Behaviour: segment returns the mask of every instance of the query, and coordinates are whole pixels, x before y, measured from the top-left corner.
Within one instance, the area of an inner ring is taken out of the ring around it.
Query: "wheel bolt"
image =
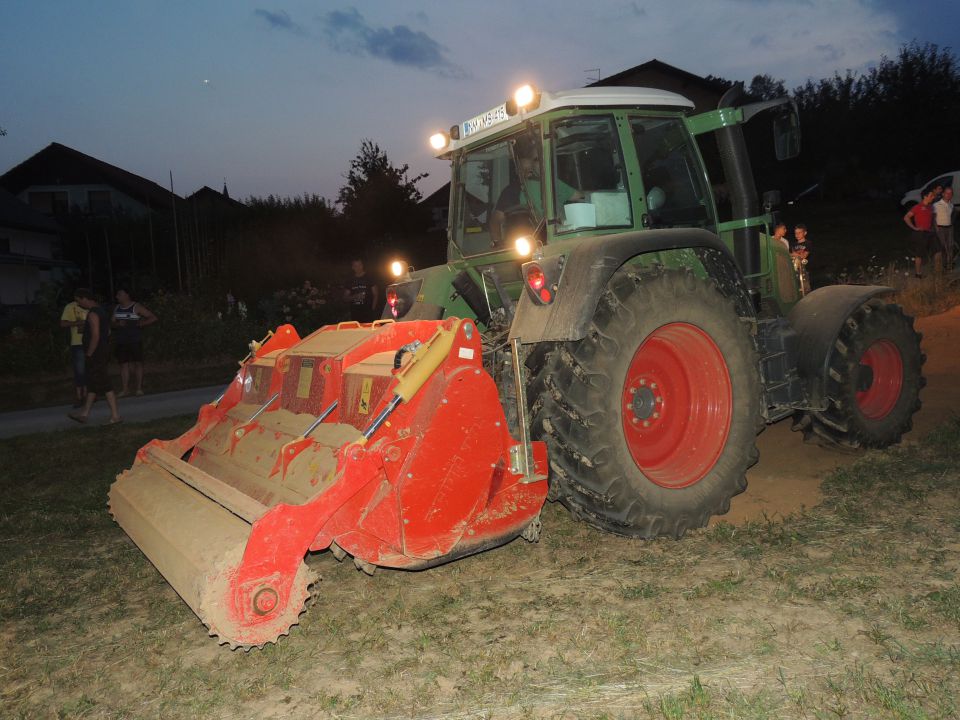
[[[639,382],[639,383],[641,386],[645,386],[646,384],[646,379],[641,378]]]
[[[657,383],[653,382],[650,385],[651,389],[656,389],[657,387]]]
[[[656,419],[660,417],[660,413],[658,412],[654,412],[652,416],[655,420]]]
[[[630,387],[632,388],[629,388],[629,393],[632,395],[636,393],[637,391],[638,390],[634,387]]]
[[[659,396],[658,395],[655,399],[656,402],[662,404],[663,402],[663,398]]]
[[[646,420],[643,423],[643,427],[645,427],[645,428],[650,426],[650,421]]]

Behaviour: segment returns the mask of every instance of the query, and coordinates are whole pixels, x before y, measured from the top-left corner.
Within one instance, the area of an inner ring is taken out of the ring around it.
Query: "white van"
[[[945,188],[949,186],[953,188],[954,195],[953,202],[956,209],[958,202],[958,195],[960,195],[960,170],[940,175],[932,179],[919,188],[908,191],[901,200],[901,204],[904,209],[908,209],[919,202],[924,194],[930,189],[937,185],[941,185]]]

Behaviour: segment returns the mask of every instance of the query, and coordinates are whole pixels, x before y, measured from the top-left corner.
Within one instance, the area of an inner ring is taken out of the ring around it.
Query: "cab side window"
[[[612,116],[583,116],[554,122],[551,129],[554,139],[553,168],[554,209],[558,222],[557,233],[578,231],[586,229],[628,227],[632,226],[632,211],[621,149]]]
[[[644,225],[653,228],[682,227],[713,227],[715,223],[711,203],[692,142],[681,120],[674,118],[632,118],[630,122],[644,189],[645,211]]]

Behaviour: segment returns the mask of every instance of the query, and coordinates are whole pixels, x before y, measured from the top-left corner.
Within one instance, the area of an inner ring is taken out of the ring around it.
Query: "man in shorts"
[[[131,380],[133,381],[133,394],[142,395],[143,363],[142,328],[157,322],[157,317],[143,304],[133,300],[128,290],[122,287],[117,290],[115,297],[118,303],[114,308],[111,323],[116,358],[120,366],[122,387],[118,397],[124,397],[131,393]]]
[[[116,399],[108,369],[110,353],[109,343],[110,329],[110,316],[106,309],[99,303],[91,290],[79,287],[75,292],[75,300],[87,313],[83,336],[83,347],[85,351],[87,391],[84,405],[80,412],[71,412],[67,416],[80,423],[86,423],[93,404],[98,394],[105,394],[111,413],[108,425],[121,422]]]
[[[905,223],[912,231],[909,243],[909,248],[914,260],[916,278],[922,278],[922,265],[924,260],[933,254],[935,259],[935,266],[939,267],[941,260],[941,253],[939,249],[939,243],[933,231],[933,212],[932,205],[936,197],[936,191],[932,188],[922,197],[921,202],[909,209],[903,219]]]

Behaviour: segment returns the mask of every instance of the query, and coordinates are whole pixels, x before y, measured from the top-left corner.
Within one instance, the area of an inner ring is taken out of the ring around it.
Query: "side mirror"
[[[799,119],[795,106],[791,102],[787,107],[786,111],[775,118],[773,124],[775,152],[779,161],[793,158],[799,154],[801,137]]]

